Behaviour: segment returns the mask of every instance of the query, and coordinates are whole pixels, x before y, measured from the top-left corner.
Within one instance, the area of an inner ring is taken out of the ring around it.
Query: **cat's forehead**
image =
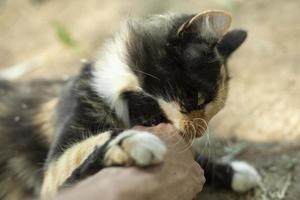
[[[149,30],[149,29],[153,30],[160,30],[160,33],[163,34],[167,34],[171,31],[173,30],[177,30],[182,24],[190,18],[193,16],[191,15],[182,14],[166,13],[168,14],[160,15],[154,15],[146,19],[145,18],[144,24],[145,28]]]
[[[167,39],[172,34],[176,34],[177,31],[182,24],[189,19],[194,15],[181,14],[167,13],[168,14],[158,15],[153,15],[147,18],[143,19],[130,19],[127,23],[128,27],[129,27],[128,31],[136,33],[145,34],[150,37],[165,39]]]
[[[197,15],[191,14],[180,14],[169,13],[161,15],[153,15],[147,18],[143,19],[131,19],[128,24],[129,30],[128,28],[129,34],[134,34],[134,37],[140,37],[140,39],[153,39],[154,43],[161,44],[159,43],[164,43],[168,41],[175,41],[173,40],[179,41],[182,43],[195,42],[195,41],[207,43],[213,43],[219,38],[215,38],[213,34],[203,37],[203,32],[206,30],[201,30],[204,28],[200,28],[196,33],[192,34],[187,34],[190,39],[182,39],[178,34],[183,25],[185,24],[195,17]]]

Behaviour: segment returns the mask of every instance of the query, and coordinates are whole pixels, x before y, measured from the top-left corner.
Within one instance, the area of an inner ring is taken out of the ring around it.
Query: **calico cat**
[[[228,31],[231,23],[231,15],[222,11],[210,11],[198,14],[170,14],[155,16],[145,20],[129,20],[114,38],[106,42],[97,60],[90,63],[85,63],[81,73],[67,82],[48,82],[33,84],[30,91],[23,90],[25,86],[3,82],[0,83],[1,98],[0,105],[0,199],[21,199],[27,194],[41,194],[42,198],[52,197],[61,187],[71,185],[89,176],[106,167],[133,165],[143,167],[153,165],[163,161],[166,150],[163,142],[152,134],[131,129],[134,125],[152,126],[162,123],[172,123],[181,133],[184,138],[195,138],[203,135],[210,119],[223,107],[227,95],[229,78],[227,64],[228,57],[245,41],[246,32],[242,30]],[[231,189],[240,192],[246,191],[257,185],[259,177],[255,169],[245,162],[237,161],[226,163],[213,162],[204,157],[198,156],[197,160],[204,169],[207,182],[217,187]],[[58,89],[60,85],[65,85],[62,90]]]

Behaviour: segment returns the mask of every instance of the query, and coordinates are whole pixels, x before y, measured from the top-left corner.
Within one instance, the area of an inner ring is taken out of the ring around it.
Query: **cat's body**
[[[40,95],[26,97],[3,83],[4,99],[0,104],[0,138],[0,177],[0,199],[14,199],[13,195],[36,192],[45,197],[55,194],[60,187],[72,184],[95,173],[105,167],[116,165],[128,165],[147,166],[162,162],[166,150],[164,144],[152,134],[130,129],[136,125],[152,126],[164,122],[173,124],[186,139],[202,135],[205,131],[207,123],[223,106],[226,98],[228,85],[228,71],[226,63],[228,57],[244,40],[246,36],[245,31],[232,31],[227,33],[231,20],[228,14],[218,11],[214,11],[196,15],[172,15],[156,16],[142,22],[128,22],[113,40],[107,42],[95,63],[86,63],[80,75],[69,81],[59,95],[57,93],[48,98],[37,99]],[[216,186],[244,191],[254,186],[257,181],[257,173],[245,163],[213,164],[200,156],[199,163],[207,167],[206,178]],[[11,100],[17,98],[27,109],[18,109],[18,103],[7,107]],[[18,182],[20,189],[13,186]],[[5,186],[7,178],[10,183]],[[8,176],[7,171],[12,171]],[[243,182],[247,185],[240,186]]]

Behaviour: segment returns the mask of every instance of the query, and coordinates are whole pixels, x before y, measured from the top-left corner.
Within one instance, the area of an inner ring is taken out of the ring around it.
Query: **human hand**
[[[117,200],[187,200],[191,200],[195,195],[201,191],[205,180],[203,171],[199,165],[194,160],[192,152],[189,145],[184,142],[184,141],[172,125],[168,124],[161,124],[154,127],[135,127],[135,129],[151,132],[159,137],[167,145],[167,153],[163,163],[159,165],[146,168],[126,167],[112,167],[103,169],[95,175],[80,183],[68,191],[57,196],[54,200],[63,199],[79,199],[92,200],[96,199]]]
[[[159,166],[153,167],[146,170],[151,174],[145,183],[150,184],[146,187],[149,189],[146,199],[161,200],[190,200],[194,198],[197,193],[201,192],[203,186],[205,182],[204,173],[200,166],[194,161],[193,152],[192,154],[191,146],[185,142],[176,130],[175,127],[170,124],[159,124],[158,126],[152,127],[137,127],[137,129],[147,131],[154,134],[164,141],[167,146],[167,153],[163,164]]]

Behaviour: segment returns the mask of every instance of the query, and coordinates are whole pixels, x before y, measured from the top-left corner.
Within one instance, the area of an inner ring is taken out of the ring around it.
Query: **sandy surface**
[[[157,0],[148,1],[94,0],[79,1],[65,0],[29,0],[25,1],[9,0],[0,0],[0,69],[4,70],[17,65],[26,65],[32,68],[31,72],[20,78],[26,80],[38,78],[57,79],[64,78],[77,72],[82,58],[93,58],[104,39],[110,36],[116,31],[123,20],[130,16],[146,16],[151,13],[161,13],[166,11],[183,12],[197,12],[209,9],[225,9],[233,13],[233,28],[242,28],[248,30],[249,36],[246,42],[232,58],[229,63],[232,76],[232,80],[228,102],[226,107],[211,123],[210,135],[217,139],[212,140],[210,148],[213,157],[231,153],[224,150],[224,146],[231,146],[247,143],[247,147],[240,152],[237,158],[249,160],[255,165],[263,176],[265,191],[260,189],[242,196],[233,194],[213,191],[208,191],[202,194],[198,199],[299,199],[299,175],[300,170],[297,166],[300,149],[298,143],[300,132],[300,66],[300,40],[300,0],[213,0],[209,1],[189,0],[184,1],[174,0],[161,1]],[[66,29],[76,44],[68,48],[59,38],[54,23],[58,23]],[[289,183],[286,192],[282,191],[285,183]],[[292,160],[296,167],[287,168]],[[220,138],[230,138],[225,142],[219,142]],[[283,196],[277,195],[281,192]],[[235,138],[234,142],[230,141]]]

